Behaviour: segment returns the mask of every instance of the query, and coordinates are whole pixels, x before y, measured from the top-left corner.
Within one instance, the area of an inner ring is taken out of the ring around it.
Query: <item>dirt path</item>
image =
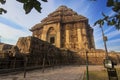
[[[36,70],[27,72],[26,77],[27,78],[23,78],[23,73],[15,74],[14,75],[0,76],[0,80],[82,80],[84,75],[84,73],[86,69],[86,67],[84,66],[65,66],[67,67],[55,68],[56,69],[50,68],[45,70],[43,74],[42,70]],[[99,70],[104,69],[103,66],[89,66],[89,70]]]

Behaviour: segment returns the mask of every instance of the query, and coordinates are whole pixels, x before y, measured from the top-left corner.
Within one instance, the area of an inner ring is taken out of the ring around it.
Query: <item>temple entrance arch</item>
[[[56,45],[56,34],[57,34],[54,28],[52,27],[50,27],[47,32],[47,41],[52,44],[55,45]]]

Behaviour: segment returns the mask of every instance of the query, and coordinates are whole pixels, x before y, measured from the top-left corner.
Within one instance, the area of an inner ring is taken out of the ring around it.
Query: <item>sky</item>
[[[97,1],[91,0],[48,0],[48,2],[41,2],[41,0],[39,0],[41,3],[42,10],[41,12],[43,13],[39,13],[34,9],[28,14],[26,16],[25,12],[22,7],[23,7],[23,4],[20,3],[15,0],[6,0],[6,4],[4,5],[0,5],[0,7],[7,9],[7,14],[0,15],[0,41],[4,43],[11,44],[15,45],[20,36],[21,37],[31,36],[33,34],[28,30],[36,24],[38,23],[49,14],[56,10],[59,6],[64,5],[81,15],[82,15],[88,18],[90,26],[94,29],[94,37],[95,45],[96,49],[104,49],[104,46],[102,38],[101,29],[98,27],[100,26],[93,26],[95,21],[103,17],[101,14],[102,12],[110,16],[114,15],[114,13],[111,9],[106,7],[106,0],[95,0]],[[116,28],[112,26],[107,26],[106,23],[103,27],[105,35],[106,36],[108,37],[107,45],[108,51],[116,51],[120,52],[120,30],[116,30]]]

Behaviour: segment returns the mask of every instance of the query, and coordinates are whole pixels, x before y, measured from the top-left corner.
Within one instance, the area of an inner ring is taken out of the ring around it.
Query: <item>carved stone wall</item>
[[[92,27],[91,29],[88,25],[88,23],[84,22],[75,22],[73,23],[68,23],[64,24],[61,33],[62,31],[62,36],[64,33],[65,38],[64,36],[65,39],[61,42],[64,42],[61,44],[64,44],[64,48],[70,49],[71,50],[78,51],[82,49],[93,49],[91,48],[95,49],[94,44],[93,46],[94,42],[93,37]],[[62,38],[61,39],[62,41]]]
[[[28,37],[23,37],[19,38],[18,43],[17,41],[17,46],[20,52],[20,54],[24,54],[28,55],[29,59],[29,63],[28,61],[29,66],[34,66],[41,65],[43,64],[43,60],[45,57],[45,65],[52,65],[52,64],[56,65],[60,64],[58,65],[63,64],[71,64],[73,63],[72,59],[73,61],[74,54],[71,53],[73,52],[66,50],[62,49],[64,50],[58,48],[53,45],[52,45],[49,43],[45,41],[43,41],[35,37],[30,36]],[[53,61],[55,62],[52,62]]]
[[[47,59],[46,65],[47,63],[47,62],[51,61],[51,57],[52,58],[58,61],[58,63],[60,63],[59,60],[62,61],[62,64],[85,64],[86,60],[86,54],[84,50],[82,50],[78,52],[70,51],[71,50],[60,49],[52,45],[45,41],[43,41],[37,38],[31,36],[27,37],[23,37],[19,38],[18,43],[17,41],[17,45],[19,49],[20,53],[22,53],[30,55],[30,62],[36,63],[34,65],[42,64],[42,62],[45,55],[46,57],[46,61]],[[103,50],[89,50],[88,52],[88,56],[89,64],[103,64],[103,60],[105,59],[105,51]],[[113,60],[116,63],[120,63],[120,55],[115,53],[109,53],[109,58]]]
[[[36,24],[36,25],[32,27],[31,31],[33,32],[33,36],[38,38],[42,40],[50,42],[50,38],[53,37],[53,41],[55,38],[55,42],[54,45],[59,48],[65,48],[71,50],[78,51],[82,49],[93,49],[91,48],[95,49],[93,36],[93,32],[91,27],[90,27],[88,23],[88,19],[85,17],[81,15],[79,15],[71,9],[66,7],[67,6],[61,6],[53,12],[48,15],[49,16],[45,18],[40,22],[42,23]],[[50,32],[55,34],[54,35],[50,35],[49,33],[49,29],[52,28],[53,28],[53,31]]]
[[[10,57],[12,56],[10,55],[3,57],[5,58],[0,58],[0,69],[11,68],[16,68],[23,67],[24,62],[24,58],[26,54],[28,58],[27,67],[31,68],[42,67],[44,66],[42,65],[49,67],[47,66],[52,66],[69,65],[67,64],[75,65],[73,64],[77,65],[81,65],[86,63],[86,52],[81,50],[82,51],[77,52],[71,51],[67,49],[60,49],[49,43],[45,41],[43,41],[35,37],[31,36],[27,37],[23,37],[19,38],[19,39],[16,46],[12,46],[12,48],[8,49],[13,53],[18,54],[15,56]],[[99,64],[99,65],[103,64],[103,60],[105,59],[105,51],[103,50],[89,50],[88,53],[88,58],[89,64],[95,65]],[[115,52],[111,52],[113,53],[109,53],[109,58],[113,60],[113,62],[119,64],[120,62],[120,56],[118,52],[118,54]],[[3,50],[6,52],[8,51],[7,49]],[[16,62],[13,61],[20,61],[18,62],[14,63]],[[18,58],[17,55],[19,56]],[[5,52],[4,54],[6,54]]]
[[[41,38],[42,34],[43,29],[42,31],[42,29],[38,30],[37,30],[33,32],[33,35],[36,37]]]

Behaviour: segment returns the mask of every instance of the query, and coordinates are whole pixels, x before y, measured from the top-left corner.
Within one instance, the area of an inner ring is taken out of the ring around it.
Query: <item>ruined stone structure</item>
[[[93,34],[93,30],[88,23],[88,19],[85,17],[81,15],[79,15],[71,9],[66,7],[67,6],[60,6],[60,7],[55,10],[55,11],[48,15],[49,16],[45,18],[40,22],[42,23],[39,23],[34,26],[30,29],[33,33],[33,36],[38,38],[44,41],[46,41],[54,45],[59,48],[63,48],[75,51],[79,51],[83,49],[95,49],[94,39]]]
[[[0,43],[0,58],[6,58],[7,57],[9,52],[13,45],[8,44]]]

